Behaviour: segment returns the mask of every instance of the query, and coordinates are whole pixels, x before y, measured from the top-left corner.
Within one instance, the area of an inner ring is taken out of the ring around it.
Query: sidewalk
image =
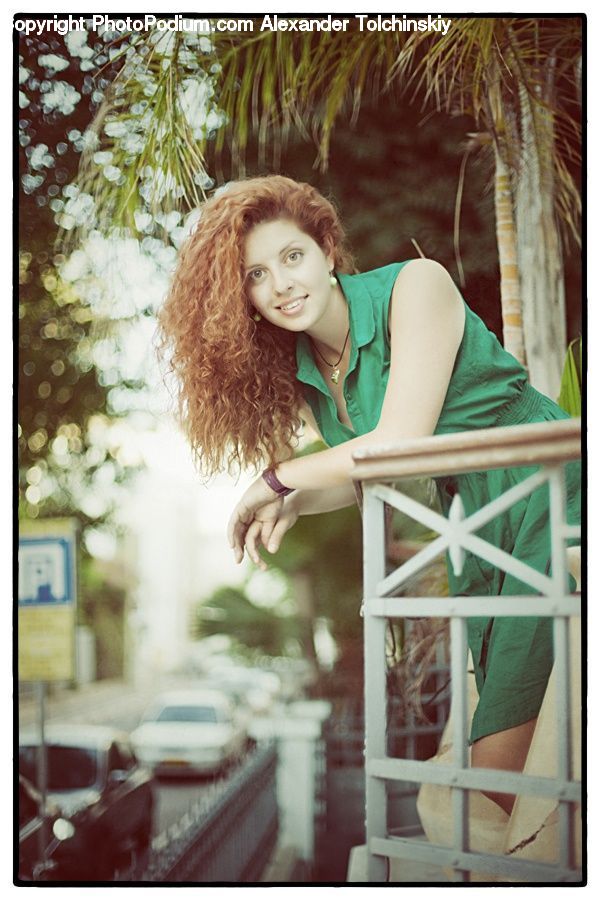
[[[78,686],[73,689],[59,687],[53,696],[46,696],[45,707],[45,718],[46,722],[57,721],[75,721],[90,724],[114,724],[115,720],[124,717],[137,715],[139,710],[161,689],[157,686],[137,688],[121,679],[105,679]],[[37,697],[18,697],[19,717],[19,728],[39,722],[39,703]]]

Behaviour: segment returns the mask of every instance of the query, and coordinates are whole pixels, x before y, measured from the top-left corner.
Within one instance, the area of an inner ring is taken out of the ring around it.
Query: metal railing
[[[352,475],[363,496],[364,571],[366,832],[369,882],[386,881],[389,858],[417,860],[451,868],[459,880],[469,881],[470,872],[489,873],[501,879],[552,882],[577,881],[582,877],[575,860],[575,805],[581,802],[581,784],[574,779],[570,724],[571,710],[568,619],[580,615],[580,597],[569,593],[566,541],[580,537],[580,527],[567,524],[564,466],[580,457],[581,421],[573,419],[408,440],[400,446],[363,450],[353,454],[356,465]],[[554,672],[557,692],[556,725],[558,766],[554,777],[528,775],[521,772],[469,767],[467,685],[467,617],[478,616],[552,616],[554,632]],[[386,756],[386,675],[385,652],[386,623],[389,617],[449,617],[450,625],[453,738],[452,763],[448,765]],[[558,859],[552,863],[472,851],[469,846],[469,791],[495,791],[551,798],[558,801]],[[404,584],[435,558],[446,551],[456,573],[460,575],[467,550],[536,590],[539,596],[425,597],[395,596]],[[549,484],[552,575],[544,575],[474,533],[544,483]],[[395,780],[451,786],[454,846],[439,846],[409,838],[395,838],[387,832],[387,783]],[[455,493],[447,518],[391,486],[396,480],[418,477],[439,477],[513,466],[537,466],[534,473],[467,517],[459,495]],[[385,503],[440,534],[430,545],[386,575]]]
[[[187,814],[172,834],[154,840],[149,864],[144,872],[135,879],[140,881],[168,883],[258,883],[276,843],[278,830],[278,813],[276,793],[277,749],[272,743],[258,746],[239,769],[210,800],[206,809],[201,803],[195,813]]]

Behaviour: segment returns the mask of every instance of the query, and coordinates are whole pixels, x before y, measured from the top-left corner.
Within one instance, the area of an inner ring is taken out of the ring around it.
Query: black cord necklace
[[[333,370],[330,377],[333,383],[337,384],[339,380],[340,370],[339,365],[344,354],[350,333],[350,327],[347,333],[341,353],[337,361],[333,364],[329,363],[323,356],[313,342],[313,347],[322,361]]]

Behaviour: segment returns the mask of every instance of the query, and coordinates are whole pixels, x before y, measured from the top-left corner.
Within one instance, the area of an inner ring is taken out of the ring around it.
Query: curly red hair
[[[252,307],[245,288],[242,250],[246,234],[257,224],[281,218],[290,219],[313,239],[326,254],[332,253],[336,270],[355,271],[352,258],[345,246],[345,236],[335,207],[310,185],[277,175],[232,182],[203,205],[199,222],[183,246],[168,295],[159,316],[160,350],[169,357],[170,371],[176,376],[179,417],[190,442],[196,464],[202,473],[210,477],[225,468],[229,471],[275,463],[294,454],[295,439],[301,425],[300,410],[304,400],[296,374],[296,335],[266,321],[254,322]]]

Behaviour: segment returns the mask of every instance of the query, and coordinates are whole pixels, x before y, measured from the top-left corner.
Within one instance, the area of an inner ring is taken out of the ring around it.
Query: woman
[[[432,259],[415,259],[362,274],[349,274],[354,269],[335,208],[313,188],[278,175],[235,183],[205,204],[198,226],[185,244],[161,318],[165,346],[171,348],[173,369],[180,382],[180,411],[197,460],[208,475],[227,465],[268,465],[233,509],[227,532],[237,563],[245,552],[264,569],[258,547],[274,552],[299,515],[338,509],[356,501],[350,475],[356,449],[420,436],[566,417],[560,408],[528,386],[525,371],[467,307],[446,270]],[[492,619],[483,617],[469,620],[468,631],[480,698],[470,734],[473,766],[522,770],[552,663],[551,619]],[[478,533],[544,572],[551,554],[547,524],[547,488],[541,488]],[[468,514],[532,469],[479,472],[437,482],[444,508],[458,489]],[[532,589],[471,556],[458,579],[448,567],[452,594],[528,594]],[[307,456],[292,458],[302,419],[319,431],[330,449]],[[568,512],[574,522],[578,515],[578,470],[574,465],[569,470]],[[490,793],[490,797],[510,812],[514,796]]]

